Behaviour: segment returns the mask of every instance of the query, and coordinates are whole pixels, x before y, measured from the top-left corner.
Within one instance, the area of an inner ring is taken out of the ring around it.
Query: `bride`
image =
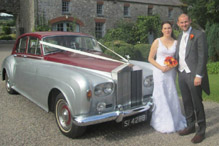
[[[179,99],[177,93],[175,80],[176,78],[176,68],[172,66],[169,66],[165,65],[164,60],[168,57],[174,56],[174,54],[176,50],[176,45],[177,41],[173,38],[172,28],[171,23],[167,21],[167,22],[162,23],[162,32],[163,36],[159,38],[156,39],[153,43],[151,47],[149,55],[148,60],[154,67],[153,72],[154,85],[153,98],[155,106],[155,108],[152,114],[151,125],[154,129],[162,133],[169,133],[178,131],[184,129],[186,126],[186,122],[185,118],[182,114]],[[155,57],[156,55],[156,59],[155,61]]]

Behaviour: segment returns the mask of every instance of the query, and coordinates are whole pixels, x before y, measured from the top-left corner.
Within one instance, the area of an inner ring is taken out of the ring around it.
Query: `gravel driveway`
[[[48,146],[98,146],[106,145],[131,146],[187,146],[194,145],[190,141],[194,134],[189,135],[181,137],[177,133],[167,134],[162,134],[157,132],[150,127],[148,123],[144,123],[140,124],[127,128],[121,128],[121,125],[112,122],[91,126],[89,126],[86,133],[80,138],[76,139],[72,139],[68,138],[61,134],[56,124],[55,119],[53,113],[48,113],[43,110],[39,107],[24,97],[20,95],[9,95],[6,91],[4,87],[4,82],[0,81],[0,146],[21,146],[25,145]],[[204,101],[204,103],[206,114],[207,122],[206,139],[201,143],[195,145],[199,146],[219,146],[219,104],[214,102]],[[13,45],[4,44],[0,44],[0,65],[6,56],[10,54],[10,51]]]

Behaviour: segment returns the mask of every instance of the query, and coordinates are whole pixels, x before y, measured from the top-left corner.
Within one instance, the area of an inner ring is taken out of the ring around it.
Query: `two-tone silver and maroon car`
[[[11,54],[3,61],[2,68],[2,80],[5,80],[5,85],[8,93],[12,94],[17,92],[26,97],[48,112],[52,110],[55,114],[56,121],[59,128],[63,134],[69,137],[76,137],[84,133],[86,126],[109,121],[123,122],[124,127],[148,120],[153,104],[151,97],[153,89],[153,82],[151,65],[145,62],[133,61],[124,59],[118,60],[110,58],[103,54],[98,42],[90,35],[80,33],[60,32],[35,32],[21,35],[17,40]]]

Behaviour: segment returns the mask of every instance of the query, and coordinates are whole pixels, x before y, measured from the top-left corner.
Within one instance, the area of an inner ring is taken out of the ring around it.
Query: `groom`
[[[179,63],[178,69],[179,71],[178,78],[179,76],[179,86],[181,91],[183,103],[184,104],[185,114],[187,122],[187,128],[178,132],[181,136],[196,132],[196,135],[190,140],[194,143],[199,143],[205,138],[206,122],[204,109],[202,101],[202,89],[209,95],[210,93],[209,84],[206,65],[207,64],[208,52],[206,38],[205,34],[201,31],[191,28],[191,21],[190,17],[186,14],[181,14],[178,18],[177,24],[182,31],[178,38],[178,42],[176,48],[176,52],[175,56]],[[196,121],[198,125],[198,129],[195,128]]]

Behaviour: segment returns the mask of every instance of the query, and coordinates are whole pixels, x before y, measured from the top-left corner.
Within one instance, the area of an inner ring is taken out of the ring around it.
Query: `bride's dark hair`
[[[163,23],[162,21],[161,27],[161,31],[162,29],[164,24],[169,24],[171,26],[172,30],[171,37],[175,39],[176,39],[176,38],[173,32],[172,24],[168,21],[164,21]],[[161,33],[162,35],[160,36],[163,36],[162,30]]]

